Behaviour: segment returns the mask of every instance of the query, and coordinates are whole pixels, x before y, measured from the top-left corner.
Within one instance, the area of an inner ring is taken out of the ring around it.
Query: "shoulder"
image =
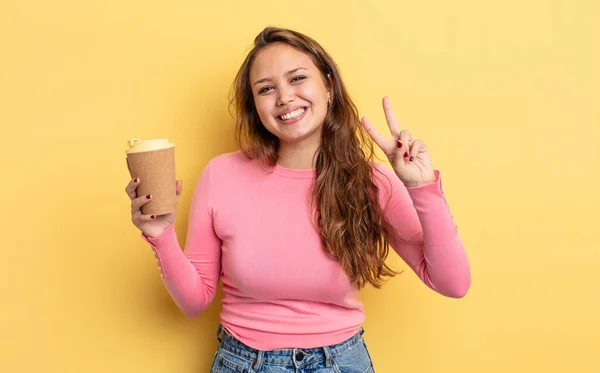
[[[390,166],[376,162],[372,162],[374,181],[379,190],[379,197],[382,204],[386,205],[391,202],[393,205],[399,204],[403,205],[411,202],[411,200],[406,187],[398,177]]]
[[[373,169],[373,177],[376,184],[380,187],[385,187],[386,189],[391,190],[398,188],[402,183],[391,168],[391,167],[378,162],[372,161],[371,165]]]
[[[210,159],[206,165],[203,173],[210,174],[210,179],[214,181],[227,182],[236,181],[233,179],[242,180],[239,178],[244,178],[244,175],[250,175],[254,168],[254,161],[248,158],[240,151],[236,151],[220,154]]]
[[[248,159],[241,151],[235,151],[221,154],[216,156],[209,160],[208,164],[212,171],[216,171],[233,167],[246,167],[252,164],[252,160]]]

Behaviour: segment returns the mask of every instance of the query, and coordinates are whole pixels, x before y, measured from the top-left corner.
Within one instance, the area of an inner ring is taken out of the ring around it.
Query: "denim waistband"
[[[288,348],[269,351],[263,351],[252,348],[246,345],[233,336],[220,324],[217,330],[217,339],[220,343],[220,348],[240,357],[254,361],[254,370],[259,371],[263,364],[286,366],[293,366],[297,367],[308,364],[321,362],[325,362],[328,367],[332,365],[333,361],[332,357],[345,351],[357,343],[362,341],[362,336],[365,330],[361,327],[357,333],[345,341],[334,345],[315,348]]]

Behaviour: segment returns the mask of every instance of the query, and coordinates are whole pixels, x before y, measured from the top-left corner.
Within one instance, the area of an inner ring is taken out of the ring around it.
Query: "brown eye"
[[[268,87],[264,87],[260,89],[258,93],[261,94],[268,92],[268,90],[272,88],[271,86],[266,86]]]

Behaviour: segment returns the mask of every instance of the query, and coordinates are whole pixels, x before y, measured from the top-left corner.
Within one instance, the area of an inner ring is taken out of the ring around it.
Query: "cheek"
[[[300,87],[298,91],[297,92],[297,96],[302,97],[309,101],[313,102],[313,103],[319,99],[320,95],[320,93],[318,87],[306,85],[301,87]]]
[[[310,102],[314,105],[319,105],[317,106],[325,105],[327,100],[327,94],[325,88],[319,85],[311,84],[309,85],[304,85],[297,90],[297,95]]]
[[[272,106],[267,98],[261,96],[257,97],[255,95],[255,106],[260,118],[264,121],[270,115],[272,107]]]

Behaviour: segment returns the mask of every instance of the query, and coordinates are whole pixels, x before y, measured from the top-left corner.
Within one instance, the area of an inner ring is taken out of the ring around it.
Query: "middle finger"
[[[149,193],[148,195],[147,195],[132,199],[131,206],[131,213],[133,214],[140,210],[142,206],[150,201],[152,197]]]
[[[398,136],[401,130],[400,129],[395,117],[395,115],[392,110],[390,101],[388,97],[386,96],[383,100],[383,107],[387,123],[391,133],[394,137]]]

